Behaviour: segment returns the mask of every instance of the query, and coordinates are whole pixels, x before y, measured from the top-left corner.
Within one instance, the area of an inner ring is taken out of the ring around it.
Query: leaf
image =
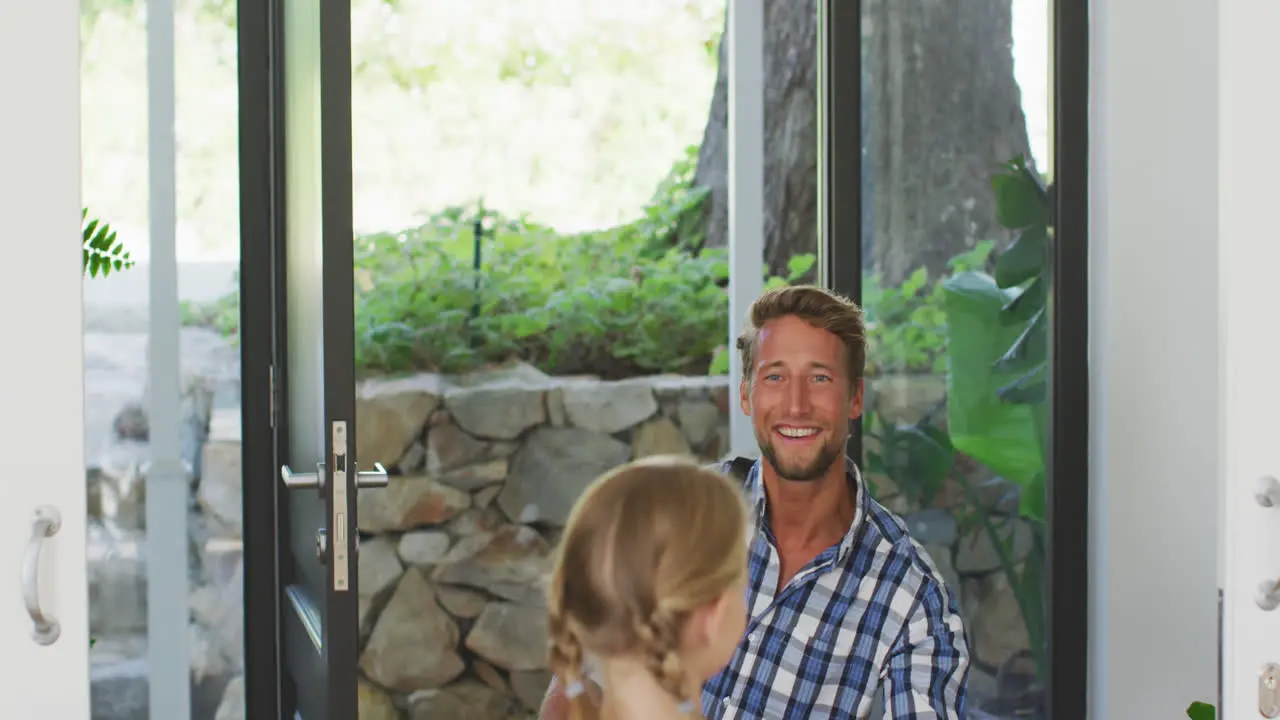
[[[1199,701],[1195,701],[1190,704],[1187,709],[1187,717],[1191,720],[1215,720],[1216,714],[1216,708],[1211,704]]]
[[[1047,320],[1043,307],[1033,317],[1021,330],[1014,342],[996,362],[998,369],[1020,372],[1045,361],[1047,350]],[[1019,327],[1016,325],[1007,327]]]
[[[1048,237],[1047,228],[1043,225],[1030,225],[1018,232],[1012,244],[995,259],[995,276],[997,284],[1004,289],[1019,285],[1043,273],[1048,261]]]
[[[997,393],[1001,400],[1008,403],[1027,404],[1043,403],[1046,398],[1047,384],[1045,376],[1048,368],[1048,361],[1039,364],[1011,383],[1001,387]]]
[[[1011,294],[998,287],[991,277],[981,273],[969,272],[953,276],[944,285],[944,305],[946,312],[950,371],[947,376],[948,406],[948,429],[955,448],[984,464],[994,472],[1024,486],[1024,493],[1043,493],[1043,482],[1037,488],[1034,481],[1044,472],[1043,439],[1039,436],[1038,407],[1002,402],[998,393],[1001,388],[1017,380],[1022,375],[997,366],[997,362],[1016,341],[1023,328],[1001,324],[1000,315]]]
[[[1015,230],[1035,226],[1047,225],[1046,196],[1037,179],[1020,158],[1009,164],[1009,172],[993,175],[992,182],[995,198],[997,221],[1005,228]]]

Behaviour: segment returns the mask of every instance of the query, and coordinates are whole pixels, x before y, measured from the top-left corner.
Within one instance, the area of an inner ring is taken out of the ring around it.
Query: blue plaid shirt
[[[856,466],[849,460],[849,477],[857,492],[855,518],[841,541],[820,553],[778,593],[780,560],[766,514],[766,498],[757,461],[745,483],[753,511],[754,532],[750,541],[747,632],[727,667],[704,686],[701,703],[707,720],[787,720],[870,717],[877,690],[881,688],[885,719],[907,720],[964,718],[969,652],[956,601],[926,551],[909,536],[902,521],[869,497]]]

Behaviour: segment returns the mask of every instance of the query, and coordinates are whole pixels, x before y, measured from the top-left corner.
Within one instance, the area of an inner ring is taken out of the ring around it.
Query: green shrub
[[[523,359],[552,374],[593,374],[608,378],[667,372],[702,374],[709,371],[714,356],[725,345],[728,324],[727,251],[701,248],[702,205],[707,190],[691,187],[696,146],[678,161],[636,221],[597,232],[563,235],[547,227],[478,208],[452,207],[436,214],[420,226],[397,232],[374,233],[354,238],[356,365],[364,373],[396,373],[423,369],[455,373],[514,359]],[[209,305],[183,307],[186,324],[211,326],[232,337],[239,329],[238,295],[233,293]],[[811,267],[813,255],[793,258],[788,278],[769,278],[768,284],[791,282]],[[483,229],[482,266],[478,273],[472,268],[476,220]]]

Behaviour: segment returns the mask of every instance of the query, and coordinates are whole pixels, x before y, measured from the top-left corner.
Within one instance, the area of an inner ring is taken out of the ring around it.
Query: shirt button
[[[728,707],[731,705],[731,698],[729,697],[723,697],[722,702],[723,706]]]
[[[755,645],[759,643],[760,639],[759,635],[753,632],[748,639],[750,644]]]

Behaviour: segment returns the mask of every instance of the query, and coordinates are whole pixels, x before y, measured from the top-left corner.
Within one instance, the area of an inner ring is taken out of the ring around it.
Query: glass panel
[[[459,3],[357,2],[353,6],[353,95],[360,463],[383,462],[393,473],[388,490],[361,491],[362,716],[383,718],[393,704],[418,718],[506,717],[535,712],[548,685],[542,580],[567,512],[589,480],[629,458],[662,452],[689,453],[713,462],[728,450],[727,313],[727,67],[722,63],[725,0],[663,0],[606,4],[593,0],[512,0]],[[772,48],[774,89],[791,100],[770,105],[769,204],[771,274],[797,278],[810,266],[816,240],[815,11],[790,11],[779,2]]]
[[[178,291],[184,304],[180,339],[181,405],[178,417],[151,417],[148,409],[150,288],[148,194],[148,101],[146,4],[130,0],[86,0],[82,7],[83,189],[88,220],[108,225],[136,265],[85,275],[86,426],[91,648],[92,716],[95,720],[139,720],[158,715],[180,717],[149,705],[148,632],[164,632],[148,626],[148,583],[189,607],[188,656],[162,659],[191,668],[191,719],[242,717],[242,623],[239,427],[239,356],[235,341],[238,318],[232,297],[239,254],[238,203],[236,32],[232,3],[179,1],[175,10],[176,82]],[[151,427],[179,425],[180,453],[189,476],[190,495],[171,510],[186,515],[187,537],[151,534],[146,527],[145,463],[152,457]],[[189,578],[156,576],[148,570],[147,550],[176,543],[188,548]]]
[[[1049,1],[1042,0],[966,3],[863,0],[863,299],[870,335],[863,460],[876,498],[905,517],[912,534],[925,546],[959,596],[973,657],[968,702],[970,718],[1044,717],[1044,618],[1046,382],[1051,370],[1047,342],[1048,244],[1052,236],[1046,187],[1052,183]]]

